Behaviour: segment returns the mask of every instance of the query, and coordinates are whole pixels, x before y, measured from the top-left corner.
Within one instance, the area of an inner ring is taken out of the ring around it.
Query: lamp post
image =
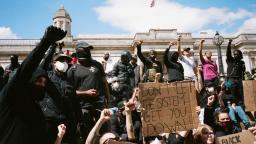
[[[218,32],[217,30],[216,33],[213,39],[213,44],[217,46],[218,59],[219,69],[219,73],[220,77],[224,77],[224,72],[223,63],[222,59],[221,46],[224,41],[224,39]]]

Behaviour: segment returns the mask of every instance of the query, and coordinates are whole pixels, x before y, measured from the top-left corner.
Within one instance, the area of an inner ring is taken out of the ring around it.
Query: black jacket
[[[42,39],[35,49],[31,52],[23,62],[10,82],[5,85],[0,94],[0,143],[5,144],[45,144],[45,131],[46,133],[44,117],[39,105],[33,98],[31,92],[32,85],[30,80],[33,74],[44,55],[50,45],[50,43],[44,39]]]
[[[57,126],[62,123],[64,123],[68,128],[66,133],[64,136],[64,142],[76,143],[75,142],[75,136],[77,124],[80,119],[82,114],[78,100],[77,100],[75,91],[73,87],[69,83],[68,85],[67,79],[65,74],[61,75],[59,75],[54,71],[48,71],[49,82],[46,88],[46,93],[44,98],[40,103],[40,105],[45,117],[48,124],[47,134],[48,136],[48,143],[54,143],[55,140],[57,136]],[[52,45],[50,49],[42,63],[39,66],[47,70],[50,68],[50,63],[52,59],[55,52],[56,45]],[[53,126],[50,129],[49,126]],[[51,130],[55,128],[55,131]]]
[[[146,82],[148,81],[149,73],[149,69],[153,68],[154,63],[156,66],[156,73],[161,73],[161,80],[162,82],[163,72],[162,66],[160,62],[160,61],[149,59],[151,58],[145,58],[142,53],[141,50],[141,45],[138,45],[137,48],[137,54],[142,63],[143,63],[144,67],[144,71],[143,80],[141,81]]]
[[[245,71],[246,70],[244,61],[240,60],[235,60],[233,56],[232,58],[231,49],[231,43],[229,43],[227,49],[226,54],[227,60],[226,58],[227,66],[227,76],[230,77],[240,78],[241,80],[244,79],[244,75]]]
[[[135,73],[134,75],[134,72],[132,68],[132,65],[130,63],[124,64],[120,59],[114,66],[112,72],[112,76],[114,77],[118,77],[118,81],[119,80],[121,84],[125,84],[130,85],[130,79],[134,77]]]
[[[176,52],[174,51],[169,51],[169,49],[168,47],[165,51],[164,55],[164,59],[163,60],[165,65],[167,69],[168,75],[168,82],[179,81],[185,80],[184,79],[184,70],[182,64],[178,62],[173,60],[172,58],[174,53]]]

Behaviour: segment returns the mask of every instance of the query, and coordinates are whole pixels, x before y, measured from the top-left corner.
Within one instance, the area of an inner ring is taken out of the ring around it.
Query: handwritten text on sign
[[[223,136],[221,137],[217,137],[216,142],[216,144],[252,144],[255,139],[253,135],[250,131],[244,131],[239,133]]]
[[[152,83],[148,83],[140,84],[139,87],[140,89],[139,98],[143,108],[146,109],[142,112],[143,132],[143,136],[150,136],[157,135],[163,132],[172,132],[180,130],[187,130],[193,127],[197,127],[197,117],[193,111],[196,105],[196,95],[193,83],[191,82],[178,82],[170,84]]]

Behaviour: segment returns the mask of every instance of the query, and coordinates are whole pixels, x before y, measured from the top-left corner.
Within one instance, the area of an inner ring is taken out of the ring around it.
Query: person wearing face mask
[[[143,75],[142,82],[154,82],[155,80],[155,75],[159,73],[160,73],[160,79],[161,83],[163,81],[162,76],[163,78],[163,71],[162,66],[160,61],[156,60],[157,54],[158,53],[154,50],[150,50],[149,55],[149,57],[145,58],[142,53],[141,48],[141,44],[142,46],[143,41],[138,41],[140,42],[136,42],[135,44],[137,48],[137,55],[143,64],[144,68],[143,73],[140,74]]]
[[[121,101],[122,101],[122,97],[120,96],[123,91],[121,91],[120,83],[118,78],[117,77],[113,77],[110,82],[110,96],[111,94],[110,99],[110,107],[114,107],[118,105],[117,104]]]
[[[121,99],[122,100],[126,100],[126,101],[131,97],[132,93],[132,88],[131,79],[134,78],[134,72],[132,68],[132,65],[129,63],[131,58],[131,55],[129,51],[124,51],[121,53],[121,57],[120,59],[117,63],[116,62],[112,71],[112,77],[117,77],[119,82],[120,91],[119,92],[119,96]],[[118,102],[120,102],[119,100]]]
[[[46,127],[44,117],[42,112],[38,103],[43,98],[46,85],[48,80],[47,75],[45,71],[37,68],[45,53],[48,49],[50,45],[61,39],[65,37],[66,33],[60,29],[53,26],[49,26],[46,30],[45,34],[34,50],[28,55],[10,81],[5,85],[0,93],[0,143],[5,144],[46,144]]]
[[[105,76],[106,76],[102,65],[98,62],[92,58],[91,54],[92,46],[85,42],[79,42],[76,46],[76,53],[78,60],[78,64],[73,65],[68,71],[67,75],[69,83],[75,88],[76,92],[76,96],[78,97],[80,104],[80,108],[82,111],[82,119],[79,125],[81,134],[80,139],[83,144],[90,131],[100,116],[100,111],[107,107],[109,103],[109,93],[108,84]],[[105,131],[107,129],[107,125],[104,125],[102,131]]]
[[[207,105],[204,110],[204,123],[210,126],[214,129],[214,133],[216,137],[219,137],[235,133],[239,132],[235,128],[230,118],[229,113],[225,110],[227,109],[221,109],[215,112],[215,107],[214,109],[213,105],[216,100],[215,96],[213,95],[208,97]]]
[[[66,125],[68,128],[62,142],[68,143],[72,143],[72,144],[76,142],[76,129],[78,121],[81,119],[81,112],[74,88],[67,82],[67,78],[66,76],[69,66],[68,64],[72,61],[71,57],[61,53],[54,56],[56,45],[52,45],[52,46],[40,66],[47,70],[50,68],[48,68],[52,58],[53,56],[53,63],[52,70],[48,71],[49,83],[46,89],[46,93],[44,99],[40,103],[40,105],[45,117],[47,128],[47,143],[52,143],[55,141],[58,131],[57,126],[62,123]]]
[[[212,53],[211,51],[207,51],[205,54],[205,58],[202,54],[203,44],[205,41],[206,40],[201,40],[200,42],[199,49],[199,53],[201,62],[203,66],[203,70],[204,84],[207,87],[214,86],[216,88],[218,86],[219,82],[218,76],[219,74],[218,75],[218,70],[216,62],[211,59],[212,55]]]
[[[165,51],[164,55],[163,60],[167,69],[168,75],[168,79],[167,81],[169,82],[180,81],[184,80],[184,70],[182,64],[179,62],[178,61],[179,53],[175,51],[169,51],[170,47],[176,44],[175,42],[170,42],[169,46]]]

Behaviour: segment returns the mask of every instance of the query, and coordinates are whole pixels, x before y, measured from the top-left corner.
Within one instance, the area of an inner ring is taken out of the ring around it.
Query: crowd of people
[[[182,36],[170,42],[166,49],[162,60],[157,59],[158,52],[150,49],[148,57],[144,56],[142,49],[143,41],[138,41],[134,44],[137,54],[132,54],[128,51],[123,51],[118,61],[113,61],[109,52],[105,52],[101,61],[94,60],[90,52],[95,48],[86,42],[77,42],[76,51],[72,54],[62,52],[63,43],[57,44],[59,40],[65,38],[66,32],[58,28],[51,26],[46,29],[47,30],[39,43],[20,65],[16,54],[10,57],[11,63],[4,69],[0,66],[0,143],[7,144],[58,144],[62,143],[69,144],[106,144],[112,141],[125,141],[134,143],[171,144],[215,144],[218,137],[241,132],[246,128],[256,135],[256,127],[249,120],[245,110],[242,80],[253,79],[255,74],[247,74],[242,52],[234,49],[232,54],[232,39],[230,39],[226,52],[227,74],[226,78],[220,77],[216,63],[212,58],[212,52],[204,49],[204,40],[201,40],[199,48],[200,64],[195,63],[191,49],[187,47],[181,50]],[[198,127],[190,130],[173,133],[161,133],[155,136],[143,137],[142,133],[141,110],[140,103],[138,97],[138,83],[170,83],[187,80],[195,82],[195,89],[198,94],[198,105],[195,109],[201,122]],[[136,63],[139,57],[141,64]],[[177,46],[177,50],[174,50],[173,46]],[[240,122],[244,124],[241,128]]]

